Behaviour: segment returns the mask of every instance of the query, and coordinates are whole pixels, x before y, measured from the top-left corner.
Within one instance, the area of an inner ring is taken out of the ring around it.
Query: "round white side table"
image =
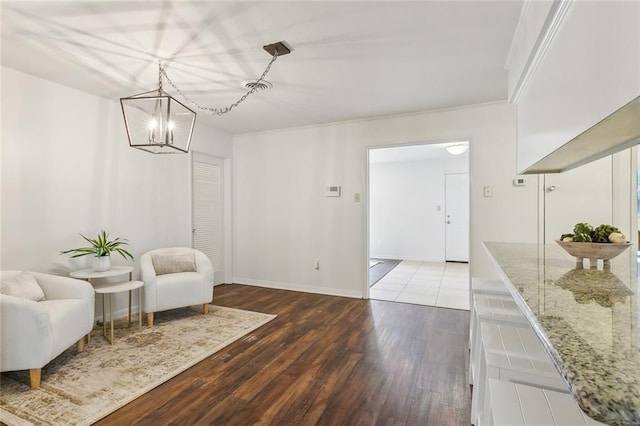
[[[105,278],[128,274],[128,281],[132,281],[132,272],[134,268],[131,266],[112,266],[110,270],[98,272],[90,268],[78,270],[71,272],[70,275],[73,278],[83,279],[91,282],[91,279],[101,278]]]
[[[129,291],[129,325],[131,325],[132,290],[138,289],[139,303],[139,327],[141,330],[141,322],[142,304],[141,291],[142,285],[129,288],[118,289],[120,284],[143,283],[140,281],[132,281],[132,272],[134,268],[131,266],[113,266],[108,270],[99,272],[89,268],[74,271],[70,273],[70,277],[85,280],[92,284],[97,295],[102,293],[103,330],[103,335],[112,345],[114,340],[112,306],[112,294],[123,291]],[[93,284],[92,279],[116,277],[121,275],[127,275],[129,279],[124,282],[100,284]],[[110,318],[109,318],[111,333],[107,335],[106,326],[105,297],[108,293],[109,301]]]
[[[129,305],[128,326],[131,326],[132,313],[131,310],[131,295],[133,290],[138,290],[138,298],[139,302],[138,313],[138,330],[142,331],[142,288],[145,284],[141,281],[126,281],[128,282],[116,283],[109,283],[94,285],[95,294],[102,294],[103,326],[103,335],[111,345],[113,344],[115,339],[114,331],[113,306],[112,298],[113,294],[126,291],[129,291]],[[107,323],[105,307],[105,296],[108,296],[109,300],[109,313],[110,333],[107,333],[106,323]]]

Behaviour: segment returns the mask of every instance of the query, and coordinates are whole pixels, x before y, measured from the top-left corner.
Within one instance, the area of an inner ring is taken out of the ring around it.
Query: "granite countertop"
[[[513,294],[516,301],[535,329],[583,411],[595,420],[612,425],[640,425],[640,314],[636,251],[633,246],[611,261],[611,270],[576,269],[576,260],[556,244],[547,245],[485,242],[484,246]],[[585,269],[590,267],[585,260]]]

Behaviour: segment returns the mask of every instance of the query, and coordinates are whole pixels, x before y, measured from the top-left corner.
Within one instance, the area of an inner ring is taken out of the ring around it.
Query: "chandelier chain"
[[[278,56],[278,52],[276,51],[259,79],[254,83],[253,87],[249,90],[235,102],[228,106],[223,108],[215,108],[201,105],[191,99],[185,95],[168,76],[165,70],[159,62],[159,87],[162,91],[162,75],[172,87],[182,98],[195,107],[201,110],[206,111],[219,116],[229,112],[241,103],[250,95],[254,93],[258,90],[259,83],[263,81]]]

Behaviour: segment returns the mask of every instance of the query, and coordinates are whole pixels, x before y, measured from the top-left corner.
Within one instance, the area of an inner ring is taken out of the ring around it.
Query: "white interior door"
[[[213,156],[194,152],[192,159],[192,188],[193,193],[192,200],[193,247],[201,251],[207,255],[214,265],[214,284],[224,283],[225,272],[224,267],[224,198],[223,194],[224,166],[224,160]]]
[[[446,261],[468,262],[469,258],[469,177],[468,173],[458,173],[454,174],[445,174],[445,257]]]

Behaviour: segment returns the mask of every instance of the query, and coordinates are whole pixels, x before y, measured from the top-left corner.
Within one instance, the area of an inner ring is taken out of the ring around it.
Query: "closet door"
[[[224,214],[224,196],[223,192],[224,184],[224,160],[210,155],[194,152],[192,158],[192,222],[193,226],[192,242],[193,248],[200,250],[207,255],[213,264],[215,273],[214,284],[224,283],[225,272],[224,267],[224,226],[223,222]]]

